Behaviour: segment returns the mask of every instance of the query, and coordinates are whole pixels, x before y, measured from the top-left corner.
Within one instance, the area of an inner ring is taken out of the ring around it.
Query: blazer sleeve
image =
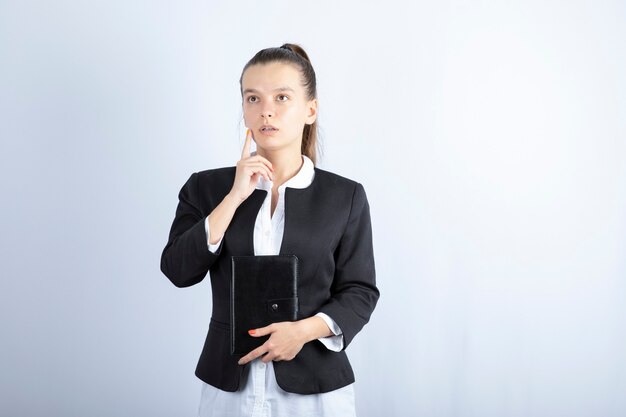
[[[333,318],[343,332],[343,346],[341,350],[345,350],[355,336],[369,320],[380,296],[380,292],[376,285],[374,256],[373,255],[372,233],[369,206],[364,188],[361,184],[357,182],[352,199],[352,205],[345,230],[335,251],[335,272],[331,289],[331,298],[318,310]]]
[[[215,253],[207,249],[207,234],[205,228],[205,221],[208,215],[204,215],[199,205],[198,174],[194,172],[183,186],[178,194],[179,202],[175,214],[174,220],[170,230],[168,242],[162,252],[160,268],[167,278],[177,287],[187,287],[198,283],[204,279],[209,269],[218,258],[221,252],[222,243]]]

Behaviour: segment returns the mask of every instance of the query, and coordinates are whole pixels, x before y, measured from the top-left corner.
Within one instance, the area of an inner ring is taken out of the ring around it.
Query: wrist
[[[333,335],[332,331],[330,329],[324,320],[320,317],[316,316],[313,316],[308,318],[300,320],[299,323],[301,328],[302,336],[305,342],[306,343],[323,337],[327,337]]]
[[[240,197],[236,195],[231,191],[224,198],[224,200],[228,202],[227,203],[236,207],[237,207],[246,199]]]

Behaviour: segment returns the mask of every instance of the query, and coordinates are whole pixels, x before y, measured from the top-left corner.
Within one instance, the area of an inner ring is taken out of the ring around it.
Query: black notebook
[[[238,354],[245,355],[264,343],[270,336],[253,337],[248,334],[248,330],[264,327],[275,322],[297,320],[298,308],[297,286],[299,269],[297,255],[258,255],[256,256],[232,256],[231,298],[230,302],[231,312],[231,354]]]

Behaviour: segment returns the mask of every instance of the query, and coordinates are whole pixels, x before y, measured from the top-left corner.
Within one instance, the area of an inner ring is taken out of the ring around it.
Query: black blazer
[[[315,168],[313,183],[302,189],[285,187],[285,227],[279,254],[295,254],[300,259],[300,273],[298,287],[300,320],[324,311],[337,323],[343,332],[344,346],[341,352],[330,351],[318,339],[305,344],[292,361],[273,361],[277,383],[285,391],[302,394],[329,392],[356,381],[345,350],[355,336],[369,320],[380,296],[376,283],[369,206],[363,186],[359,183],[322,169]],[[186,287],[199,283],[210,272],[212,292],[212,313],[207,336],[194,374],[204,382],[226,391],[237,391],[245,365],[237,365],[242,355],[230,355],[230,299],[231,255],[254,255],[253,234],[257,214],[268,192],[257,188],[237,209],[216,253],[209,252],[204,223],[206,218],[232,188],[237,167],[231,166],[193,173],[179,192],[179,201],[167,243],[161,254],[161,270],[176,287]]]

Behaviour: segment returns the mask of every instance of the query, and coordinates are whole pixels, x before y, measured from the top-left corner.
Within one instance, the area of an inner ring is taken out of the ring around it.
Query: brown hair
[[[306,100],[311,100],[317,97],[316,75],[308,56],[302,47],[296,44],[286,43],[279,47],[272,47],[260,50],[247,62],[243,69],[239,80],[241,96],[243,101],[242,77],[247,68],[253,65],[277,62],[285,63],[294,65],[300,71],[302,84],[305,90]],[[302,139],[301,153],[310,158],[315,166],[319,147],[317,119],[311,125],[305,124]]]

